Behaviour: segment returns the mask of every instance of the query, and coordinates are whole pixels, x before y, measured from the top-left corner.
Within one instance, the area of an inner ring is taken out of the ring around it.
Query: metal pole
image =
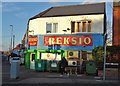
[[[12,50],[12,34],[11,37],[11,41],[10,50]]]
[[[106,78],[106,46],[107,46],[106,42],[107,34],[105,32],[104,39],[105,44],[104,47],[104,63],[103,76],[103,80],[107,79]]]
[[[13,48],[12,44],[13,42],[13,25],[9,25],[12,27],[11,30],[11,51]]]
[[[14,50],[15,39],[15,35],[13,35],[13,48]]]

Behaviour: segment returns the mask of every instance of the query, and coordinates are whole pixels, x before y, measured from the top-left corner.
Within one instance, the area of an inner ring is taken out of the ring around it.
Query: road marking
[[[96,79],[100,79],[102,77],[93,77]]]
[[[81,75],[76,75],[79,76],[83,76]]]
[[[103,80],[97,80],[95,81],[99,81],[99,82]]]

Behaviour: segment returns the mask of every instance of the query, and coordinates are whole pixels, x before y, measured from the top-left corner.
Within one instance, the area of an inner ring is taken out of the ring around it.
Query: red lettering
[[[29,38],[28,41],[28,45],[31,46],[37,46],[38,38],[37,36],[33,36]]]
[[[67,46],[84,46],[82,45],[87,46],[92,46],[92,36],[45,36],[44,39],[44,44],[45,46],[54,45]]]

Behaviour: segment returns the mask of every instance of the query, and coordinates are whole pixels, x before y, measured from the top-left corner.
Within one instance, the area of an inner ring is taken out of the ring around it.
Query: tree
[[[116,54],[118,54],[119,56],[120,52],[120,46],[107,46],[106,56],[107,62],[118,62],[120,61],[113,56]],[[103,62],[104,58],[104,47],[102,46],[98,46],[100,47],[95,47],[92,51],[92,55],[93,59],[97,62]],[[110,58],[110,59],[109,60],[109,58]]]
[[[92,55],[93,59],[97,62],[103,62],[104,54],[104,47],[100,46],[99,47],[95,47],[92,51]]]
[[[120,53],[120,46],[109,46],[108,45],[107,50],[109,53],[108,55],[111,55],[109,56],[110,58],[110,62],[120,62],[120,57],[119,59]],[[114,55],[117,55],[117,57],[114,57]]]

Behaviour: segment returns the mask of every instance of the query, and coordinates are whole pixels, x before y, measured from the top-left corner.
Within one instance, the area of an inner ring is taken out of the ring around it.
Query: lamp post
[[[105,33],[104,36],[104,59],[103,72],[103,80],[107,79],[106,78],[106,52],[107,42],[106,44],[107,37],[107,33]]]
[[[15,40],[15,35],[13,35],[13,48],[14,50]]]
[[[28,50],[29,48],[29,44],[28,46],[29,38],[30,34],[28,33],[33,32],[33,36],[34,34],[34,30],[31,30],[27,29],[27,46],[26,46]],[[29,25],[28,26],[29,28]]]
[[[11,51],[13,47],[12,48],[13,38],[13,25],[9,25],[11,26]]]

